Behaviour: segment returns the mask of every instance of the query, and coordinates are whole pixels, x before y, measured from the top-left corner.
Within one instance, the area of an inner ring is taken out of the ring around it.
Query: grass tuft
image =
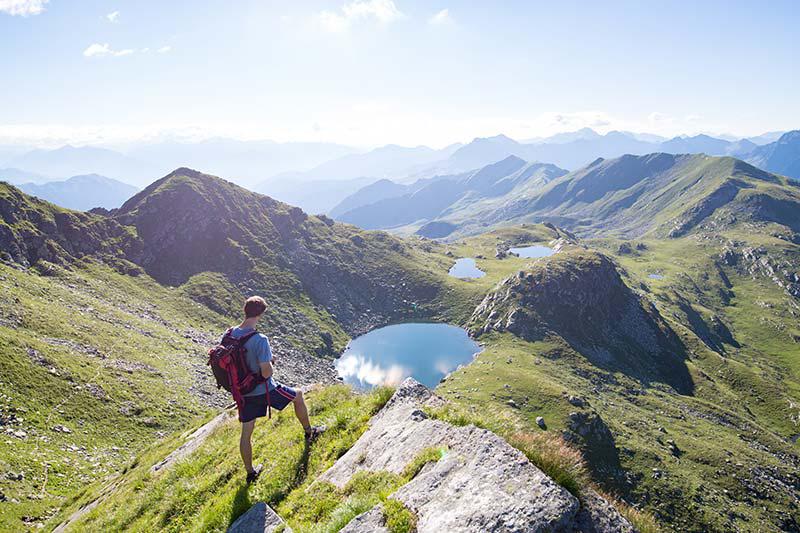
[[[387,529],[392,533],[408,533],[416,531],[416,527],[417,519],[416,515],[400,502],[392,499],[387,499],[383,504],[383,510]]]
[[[514,435],[507,439],[510,444],[522,452],[529,460],[557,483],[574,495],[579,497],[581,489],[590,483],[590,477],[583,458],[580,452],[567,444],[561,436],[557,434],[546,432],[534,433],[522,432]]]

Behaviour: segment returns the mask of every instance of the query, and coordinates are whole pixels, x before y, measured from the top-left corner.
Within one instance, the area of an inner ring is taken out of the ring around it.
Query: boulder
[[[402,503],[417,516],[417,528],[419,532],[436,531],[571,531],[580,505],[577,499],[528,461],[524,455],[493,433],[473,426],[458,427],[428,417],[421,408],[443,401],[410,377],[402,384],[383,410],[373,420],[370,427],[351,449],[319,478],[341,487],[359,470],[401,472],[419,453],[431,447],[442,447],[443,458],[427,466],[413,479],[390,496]],[[352,522],[346,531],[374,531],[379,519],[374,509]]]
[[[292,531],[276,513],[264,502],[258,502],[236,520],[228,529],[228,533],[269,533],[275,531],[280,527],[282,532],[289,533]]]

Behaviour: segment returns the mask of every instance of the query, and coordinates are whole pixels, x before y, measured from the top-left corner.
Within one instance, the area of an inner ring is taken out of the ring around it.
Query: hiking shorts
[[[243,423],[248,422],[267,415],[268,402],[266,393],[265,395],[247,396],[244,397],[245,401],[244,407],[239,411],[239,421]],[[293,388],[277,383],[275,388],[268,392],[271,405],[273,409],[282,410],[294,400],[297,395],[297,390]]]

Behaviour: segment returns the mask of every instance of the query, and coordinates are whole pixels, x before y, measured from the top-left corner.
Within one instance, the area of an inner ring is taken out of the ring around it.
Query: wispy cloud
[[[24,16],[37,15],[44,11],[44,7],[48,2],[50,0],[0,0],[0,11],[15,16]]]
[[[131,49],[113,50],[108,43],[93,43],[83,51],[83,55],[86,57],[116,57],[129,55],[135,52]]]
[[[343,5],[339,11],[324,10],[318,14],[318,19],[324,29],[333,32],[345,32],[355,23],[361,21],[372,21],[382,24],[387,24],[405,17],[392,0],[355,0]]]
[[[106,16],[107,20],[111,22],[112,23],[117,23],[119,20],[120,11],[114,11],[114,12],[108,13]]]
[[[169,45],[166,45],[161,47],[156,51],[161,54],[170,52],[172,49],[173,48]]]
[[[444,25],[451,24],[454,22],[450,16],[449,9],[446,8],[441,10],[432,16],[428,19],[428,23],[432,25]]]

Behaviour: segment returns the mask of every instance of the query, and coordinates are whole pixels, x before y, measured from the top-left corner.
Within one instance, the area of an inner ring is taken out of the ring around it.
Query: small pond
[[[533,245],[531,246],[511,248],[510,247],[509,252],[517,255],[522,258],[537,258],[550,256],[554,253],[553,249],[549,247],[541,245]]]
[[[435,387],[443,377],[462,365],[470,362],[480,348],[461,328],[446,324],[420,323],[408,323],[388,326],[374,330],[353,340],[336,362],[336,369],[345,382],[365,390],[380,385],[396,385],[410,375],[428,387]]]
[[[653,279],[660,280],[664,279],[665,276],[661,274],[656,273],[652,273],[648,275],[648,278]]]
[[[459,258],[456,262],[450,269],[448,273],[450,276],[462,279],[471,279],[483,277],[486,274],[477,267],[475,259],[471,258]]]

